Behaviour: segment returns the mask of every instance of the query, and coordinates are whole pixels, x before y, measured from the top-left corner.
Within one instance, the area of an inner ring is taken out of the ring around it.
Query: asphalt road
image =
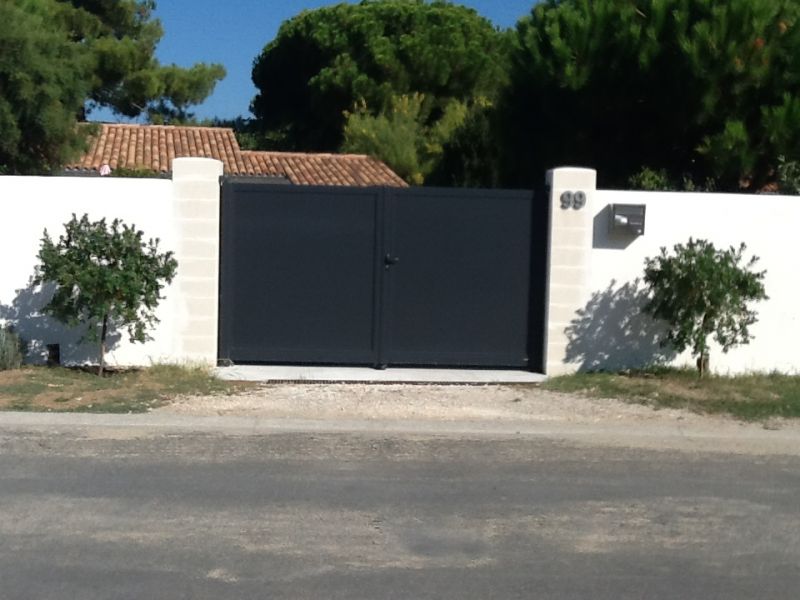
[[[420,435],[376,432],[332,433],[153,430],[137,427],[85,427],[33,428],[0,426],[0,600],[326,598],[501,599],[797,599],[800,588],[800,457],[615,448],[537,436]]]

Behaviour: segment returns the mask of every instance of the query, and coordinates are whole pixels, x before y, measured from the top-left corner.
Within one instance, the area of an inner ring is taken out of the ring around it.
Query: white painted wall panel
[[[594,193],[592,207],[594,226],[589,285],[590,296],[573,322],[572,358],[582,366],[615,368],[640,366],[659,353],[658,345],[654,343],[656,330],[637,313],[631,284],[643,275],[645,257],[657,255],[661,247],[686,242],[690,237],[706,239],[721,247],[746,243],[750,253],[761,257],[759,268],[767,271],[765,284],[770,300],[756,304],[760,320],[752,330],[756,338],[748,345],[737,348],[726,355],[716,350],[712,355],[712,369],[721,372],[773,371],[800,372],[800,198],[770,195],[749,195],[635,192],[599,190]],[[645,236],[636,238],[609,234],[607,206],[614,203],[647,205]],[[675,357],[674,364],[689,364],[689,357]]]
[[[74,213],[80,216],[87,212],[91,220],[119,218],[145,232],[146,237],[160,237],[162,250],[175,250],[178,240],[173,213],[173,182],[169,180],[85,177],[28,177],[4,176],[0,179],[0,320],[17,320],[20,333],[30,342],[36,358],[41,359],[44,344],[61,343],[62,362],[77,363],[96,360],[96,348],[78,344],[82,333],[66,329],[51,319],[40,316],[38,311],[46,300],[40,290],[29,288],[44,228],[56,239],[63,231],[63,225]],[[146,365],[152,362],[174,359],[176,298],[171,289],[165,289],[166,298],[159,307],[157,315],[162,322],[151,333],[154,340],[145,344],[130,344],[124,331],[108,356],[109,363],[119,365]]]

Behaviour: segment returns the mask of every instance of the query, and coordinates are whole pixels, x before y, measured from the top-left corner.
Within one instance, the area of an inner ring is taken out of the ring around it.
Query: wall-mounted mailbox
[[[645,229],[645,223],[646,205],[618,204],[612,204],[610,207],[610,232],[639,236],[644,235]]]

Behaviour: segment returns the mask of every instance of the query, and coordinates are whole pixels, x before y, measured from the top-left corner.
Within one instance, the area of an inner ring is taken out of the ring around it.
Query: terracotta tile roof
[[[163,173],[170,173],[172,160],[177,157],[204,157],[220,159],[224,164],[226,173],[240,169],[239,147],[232,129],[226,128],[166,126],[126,124],[102,124],[97,135],[91,141],[87,153],[77,162],[66,166],[67,170],[99,170],[103,164],[108,164],[113,170],[118,168],[145,169]]]
[[[406,183],[385,164],[366,155],[341,154],[314,154],[259,151],[242,151],[241,155],[245,168],[238,174],[245,175],[271,175],[286,176],[293,184],[304,185],[382,186],[407,187]]]
[[[89,149],[80,160],[65,167],[71,171],[98,171],[105,163],[112,168],[145,169],[166,174],[170,172],[172,160],[178,157],[207,157],[222,160],[226,175],[259,176],[282,176],[299,185],[395,186],[406,187],[406,183],[382,162],[364,155],[350,155],[241,151],[232,129],[227,128],[124,124],[101,124],[97,135],[91,140]]]

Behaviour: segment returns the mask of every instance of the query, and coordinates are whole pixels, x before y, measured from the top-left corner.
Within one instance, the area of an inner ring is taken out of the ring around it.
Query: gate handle
[[[398,264],[400,261],[399,257],[393,256],[389,253],[387,253],[384,258],[384,262],[387,269],[391,266]]]

